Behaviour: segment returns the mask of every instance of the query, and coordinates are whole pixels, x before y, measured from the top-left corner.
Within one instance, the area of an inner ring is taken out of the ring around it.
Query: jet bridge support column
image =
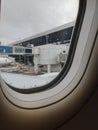
[[[34,72],[37,73],[39,72],[38,59],[38,55],[34,55]]]
[[[34,48],[34,72],[37,73],[39,72],[39,57],[40,53],[39,52],[39,48]]]
[[[52,72],[51,71],[51,65],[49,64],[48,63],[47,68],[48,73]]]

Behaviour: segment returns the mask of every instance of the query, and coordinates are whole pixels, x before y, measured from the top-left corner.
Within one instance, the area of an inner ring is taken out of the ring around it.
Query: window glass
[[[79,4],[79,0],[24,0],[3,0],[1,3],[1,11],[0,34],[0,72],[2,77],[7,84],[14,88],[25,89],[36,88],[45,85],[50,82],[60,73],[64,66],[67,60],[70,45],[73,31],[74,29],[75,23],[77,16]]]

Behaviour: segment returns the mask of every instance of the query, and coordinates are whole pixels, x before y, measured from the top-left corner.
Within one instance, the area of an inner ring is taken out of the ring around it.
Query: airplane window
[[[71,42],[74,30],[75,23],[77,16],[79,4],[79,0],[42,0],[44,1],[36,0],[20,0],[10,0],[8,1],[4,0],[1,2],[2,8],[1,7],[0,40],[0,72],[3,79],[9,87],[19,92],[28,93],[46,89],[46,83],[48,87],[56,81],[58,80],[59,76],[66,68],[66,63],[68,58],[70,45],[74,43]]]

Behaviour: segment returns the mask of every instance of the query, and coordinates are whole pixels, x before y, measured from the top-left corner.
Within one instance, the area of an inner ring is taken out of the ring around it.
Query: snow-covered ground
[[[18,74],[12,73],[0,72],[1,75],[4,81],[10,85],[16,88],[21,88],[25,89],[38,87],[46,84],[53,80],[59,73],[60,72],[50,73],[49,73],[41,75],[34,76],[28,75]]]

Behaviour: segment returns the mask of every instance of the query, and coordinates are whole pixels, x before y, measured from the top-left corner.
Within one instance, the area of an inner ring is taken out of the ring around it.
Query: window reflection
[[[78,8],[78,0],[42,0],[44,1],[36,0],[25,1],[13,0],[15,1],[10,0],[8,1],[10,2],[8,3],[4,0],[2,3],[2,8],[1,23],[0,28],[1,26],[0,37],[1,41],[0,50],[0,69],[2,78],[4,79],[6,83],[15,88],[19,88],[24,89],[33,88],[45,85],[46,84],[53,80],[61,71],[66,62],[70,45],[75,22],[77,16]],[[13,7],[11,9],[9,4],[9,3],[13,3]]]

